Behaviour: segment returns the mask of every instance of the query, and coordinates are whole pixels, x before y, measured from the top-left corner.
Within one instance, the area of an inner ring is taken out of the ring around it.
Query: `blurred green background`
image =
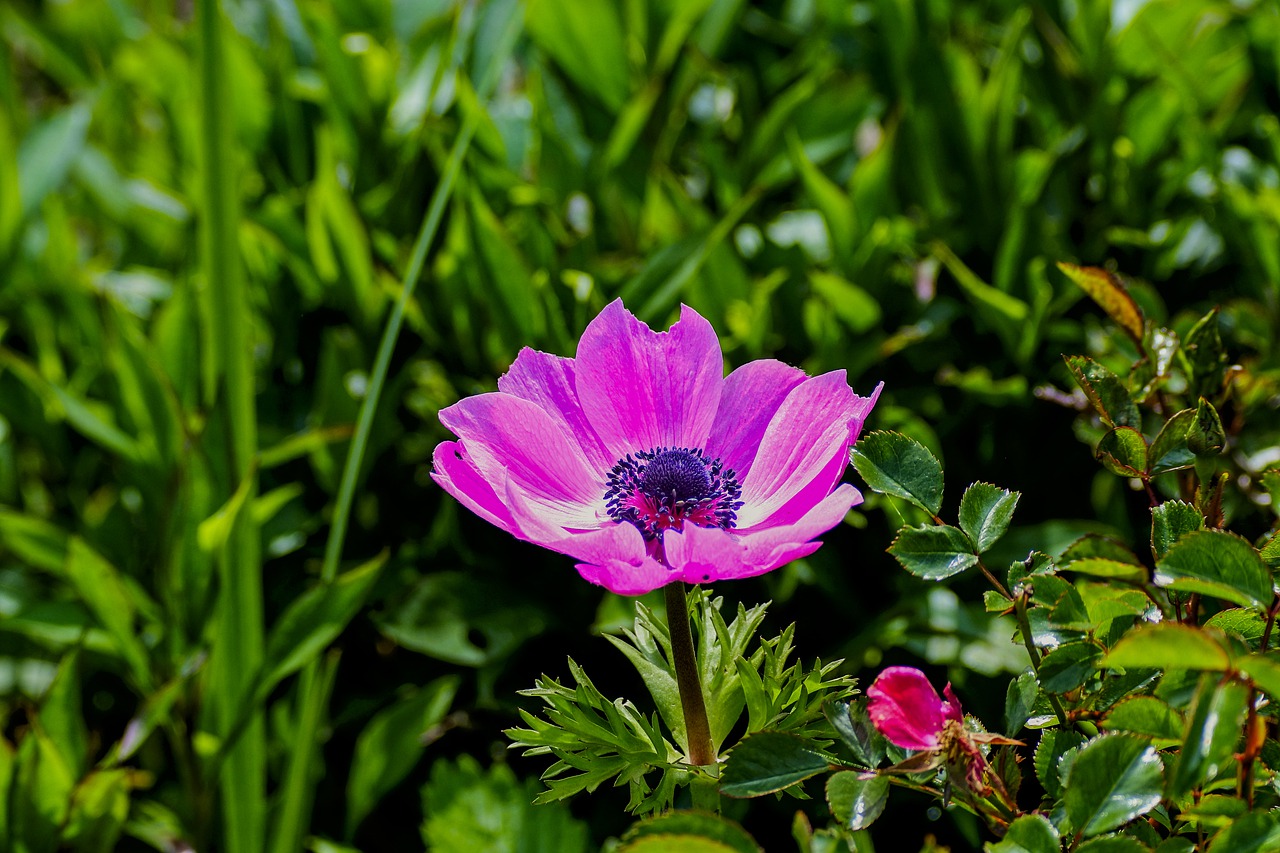
[[[979,478],[1024,492],[1006,560],[1098,528],[1141,539],[1145,500],[1094,467],[1074,432],[1063,352],[1114,355],[1102,312],[1053,267],[1056,260],[1118,267],[1148,315],[1181,331],[1216,303],[1232,355],[1273,370],[1280,268],[1280,10],[1274,2],[1194,0],[797,0],[752,4],[736,0],[291,0],[161,3],[148,0],[17,0],[0,6],[0,849],[25,850],[521,850],[592,850],[627,827],[624,793],[606,788],[569,806],[529,807],[545,762],[507,755],[502,734],[538,673],[563,676],[571,654],[608,694],[643,700],[643,686],[599,634],[629,619],[630,603],[581,582],[567,559],[501,536],[447,498],[428,478],[440,407],[493,387],[522,345],[570,356],[583,325],[617,295],[644,320],[664,328],[684,301],[716,325],[730,366],[774,356],[816,373],[844,367],[859,393],[887,382],[870,427],[904,430],[943,456],[952,488]],[[1009,626],[982,613],[975,580],[923,588],[884,555],[900,510],[869,502],[812,557],[767,576],[717,589],[731,602],[773,599],[772,630],[797,620],[801,656],[839,657],[866,682],[884,661],[914,663],[955,681],[971,711],[1002,707],[988,677],[1023,669]],[[922,825],[923,798],[877,823],[873,837],[917,845],[930,832],[962,851],[978,836],[961,818]],[[767,849],[786,849],[796,808],[825,825],[822,798],[731,808]],[[380,390],[367,437],[339,494],[362,402]],[[374,369],[389,317],[405,325]],[[421,264],[420,283],[399,314],[394,304]]]

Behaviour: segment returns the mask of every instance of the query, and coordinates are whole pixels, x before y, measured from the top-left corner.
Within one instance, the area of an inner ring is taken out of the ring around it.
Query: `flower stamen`
[[[734,471],[725,468],[719,459],[706,456],[701,449],[660,447],[627,455],[618,461],[609,472],[605,499],[607,512],[615,521],[632,523],[640,530],[646,541],[660,541],[665,530],[682,531],[686,522],[700,527],[730,529],[736,525],[736,511],[742,507],[741,488]]]

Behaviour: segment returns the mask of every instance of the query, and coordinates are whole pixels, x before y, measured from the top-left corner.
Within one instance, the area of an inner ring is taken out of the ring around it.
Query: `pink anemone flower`
[[[984,732],[972,731],[965,727],[963,710],[949,683],[945,686],[942,699],[921,671],[910,667],[894,666],[883,670],[867,690],[869,716],[874,726],[894,745],[919,752],[893,768],[897,772],[916,773],[947,766],[949,779],[957,779],[968,790],[982,795],[990,790],[983,779],[989,767],[979,745],[986,744],[1022,745],[1019,741]]]
[[[586,327],[574,359],[523,349],[494,392],[470,397],[439,412],[441,422],[458,437],[435,448],[433,479],[469,509],[518,538],[573,557],[583,578],[623,595],[639,595],[678,580],[697,583],[759,575],[815,551],[822,544],[813,538],[838,524],[863,497],[852,485],[838,483],[848,463],[848,454],[880,392],[861,398],[850,389],[842,370],[814,377],[775,360],[753,361],[724,376],[721,348],[711,324],[688,306],[668,332],[653,332],[615,299]]]

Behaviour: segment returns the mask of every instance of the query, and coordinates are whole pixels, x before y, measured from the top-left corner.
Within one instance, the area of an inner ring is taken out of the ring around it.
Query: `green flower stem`
[[[697,766],[714,765],[717,759],[712,743],[702,687],[695,655],[684,584],[681,580],[667,584],[664,588],[670,636],[686,734],[688,762]]]

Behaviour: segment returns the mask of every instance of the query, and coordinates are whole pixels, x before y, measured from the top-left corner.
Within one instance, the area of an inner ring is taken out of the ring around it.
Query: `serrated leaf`
[[[871,722],[866,710],[866,697],[853,702],[829,702],[824,705],[824,714],[839,736],[841,740],[849,749],[858,763],[869,768],[876,767],[884,759],[886,752],[886,741]]]
[[[831,761],[806,739],[786,733],[765,731],[749,735],[731,750],[721,776],[721,794],[738,798],[755,797],[781,790],[827,770]]]
[[[1077,688],[1084,684],[1097,670],[1102,651],[1097,645],[1087,642],[1064,644],[1051,651],[1042,659],[1039,671],[1041,688],[1051,693],[1064,693]]]
[[[1189,426],[1186,437],[1188,449],[1198,457],[1208,457],[1220,454],[1225,444],[1226,437],[1224,428],[1215,407],[1203,397],[1199,397],[1194,419]]]
[[[1176,413],[1167,420],[1151,444],[1148,454],[1149,472],[1153,475],[1190,467],[1194,464],[1195,456],[1186,445],[1187,433],[1195,418],[1195,409],[1185,409]]]
[[[1142,344],[1144,333],[1144,320],[1141,310],[1118,278],[1108,270],[1095,267],[1083,267],[1059,261],[1058,268],[1083,290],[1138,344]]]
[[[637,845],[646,839],[680,839],[682,843],[689,843],[695,838],[714,843],[714,847],[705,848],[723,853],[758,853],[760,848],[749,834],[735,822],[711,813],[687,810],[675,810],[655,817],[642,820],[633,825],[624,835],[618,851],[652,850],[656,851],[667,848]],[[694,847],[686,849],[699,850],[703,848]]]
[[[864,774],[852,771],[842,771],[831,776],[826,783],[827,801],[833,815],[847,829],[854,831],[862,830],[869,826],[882,814],[888,799],[889,778],[878,774]]]
[[[1084,744],[1084,736],[1072,730],[1054,729],[1046,729],[1042,733],[1034,755],[1034,768],[1038,779],[1050,797],[1057,798],[1062,793],[1062,784],[1059,765],[1062,758],[1067,752]]]
[[[1122,426],[1141,428],[1140,412],[1130,396],[1124,382],[1104,366],[1084,356],[1070,356],[1065,358],[1067,366],[1105,424],[1111,429]]]
[[[1123,835],[1112,836],[1092,839],[1075,848],[1074,853],[1150,853],[1150,848],[1136,838]]]
[[[960,527],[970,538],[979,554],[985,552],[1007,531],[1019,499],[1019,493],[997,487],[988,483],[976,482],[969,486],[962,497],[958,513]]]
[[[1212,838],[1208,849],[1210,853],[1271,853],[1280,848],[1280,820],[1274,812],[1255,811],[1244,815],[1234,821]]]
[[[1103,436],[1096,450],[1096,458],[1111,472],[1124,477],[1144,477],[1148,464],[1148,450],[1145,438],[1140,431],[1132,427],[1121,426],[1111,430]]]
[[[1110,668],[1127,668],[1182,669],[1223,671],[1231,666],[1230,656],[1217,639],[1200,628],[1174,623],[1162,623],[1134,630],[1124,636],[1103,659],[1102,666]]]
[[[1151,696],[1133,696],[1114,705],[1104,718],[1102,724],[1105,728],[1146,735],[1168,741],[1177,741],[1181,739],[1185,725],[1180,714],[1158,698]]]
[[[1180,799],[1193,789],[1220,775],[1231,762],[1235,747],[1240,737],[1247,704],[1248,690],[1243,684],[1233,680],[1223,680],[1219,675],[1206,673],[1201,679],[1188,719],[1184,740],[1168,786],[1167,796],[1173,800]]]
[[[1045,816],[1037,814],[1029,814],[1016,818],[1009,826],[1003,838],[998,842],[988,843],[985,848],[988,853],[1059,853],[1061,848],[1059,833]]]
[[[1029,669],[1010,682],[1006,695],[1005,708],[1005,732],[1013,737],[1024,726],[1034,711],[1036,698],[1039,694],[1039,685],[1034,671]]]
[[[941,465],[928,449],[915,440],[896,432],[876,431],[859,438],[852,451],[853,464],[872,490],[907,499],[936,517],[941,507],[944,481]]]
[[[1256,650],[1266,629],[1266,621],[1261,614],[1254,610],[1243,608],[1230,608],[1214,614],[1206,620],[1203,627],[1216,629],[1240,639],[1247,645]]]
[[[1151,539],[1153,552],[1157,559],[1163,558],[1182,535],[1204,528],[1204,517],[1194,505],[1173,499],[1152,508],[1152,530]]]
[[[1158,562],[1154,580],[1157,585],[1180,591],[1198,592],[1247,606],[1261,607],[1270,603],[1272,596],[1271,575],[1258,553],[1246,540],[1234,534],[1218,530],[1204,530],[1189,533],[1180,538]]]
[[[1266,566],[1273,571],[1280,570],[1280,535],[1273,535],[1264,545],[1260,552],[1260,556]]]
[[[1086,838],[1110,831],[1155,807],[1160,802],[1163,783],[1163,765],[1158,755],[1146,739],[1126,734],[1108,734],[1095,738],[1081,748],[1072,765],[1064,785],[1064,806],[1073,826]]]
[[[1216,307],[1195,324],[1189,332],[1184,343],[1183,349],[1195,393],[1199,396],[1214,397],[1221,389],[1226,370],[1226,354],[1219,331],[1219,309]]]
[[[959,573],[977,564],[978,558],[972,551],[972,544],[962,531],[948,525],[925,525],[918,527],[906,527],[899,531],[898,536],[888,550],[906,570],[919,577],[931,580],[941,580]]]
[[[1239,670],[1250,677],[1258,687],[1271,695],[1273,699],[1280,700],[1280,659],[1274,652],[1265,654],[1254,654],[1236,659],[1235,664]]]
[[[1103,558],[1085,558],[1062,565],[1060,570],[1078,573],[1090,576],[1124,580],[1133,583],[1141,583],[1147,581],[1147,570],[1140,565]]]

